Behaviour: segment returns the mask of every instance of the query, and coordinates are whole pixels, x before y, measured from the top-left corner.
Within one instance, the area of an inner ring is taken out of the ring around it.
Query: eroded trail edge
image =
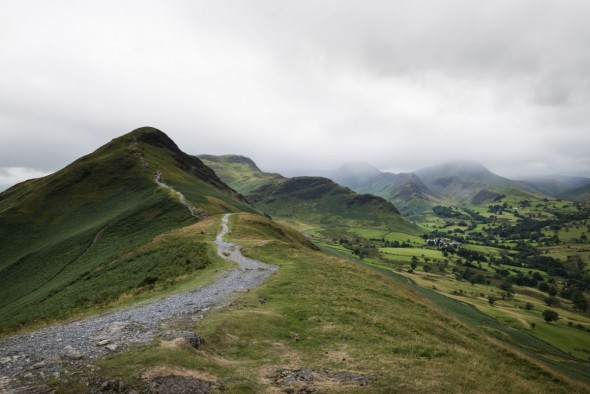
[[[197,321],[203,317],[202,313],[210,309],[222,307],[228,303],[233,293],[246,291],[259,285],[278,268],[244,256],[239,245],[224,241],[224,237],[228,234],[230,214],[225,214],[221,221],[221,229],[215,239],[219,255],[238,263],[240,267],[224,272],[213,284],[194,290],[174,294],[143,305],[128,307],[115,311],[67,323],[51,326],[6,338],[0,341],[0,392],[23,381],[33,381],[51,376],[58,377],[63,374],[73,373],[77,368],[85,367],[88,362],[107,353],[123,351],[133,345],[144,345],[166,330],[170,323],[180,320]]]

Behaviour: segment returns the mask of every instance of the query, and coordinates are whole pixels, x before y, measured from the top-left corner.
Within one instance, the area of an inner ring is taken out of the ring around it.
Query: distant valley
[[[414,172],[397,174],[382,172],[367,163],[350,163],[326,174],[337,182],[359,192],[364,192],[382,196],[396,205],[404,215],[419,222],[435,205],[457,204],[461,205],[478,204],[492,201],[497,197],[509,195],[537,198],[541,197],[562,198],[580,201],[587,200],[587,190],[590,184],[590,178],[557,176],[550,176],[518,181],[511,180],[494,174],[477,162],[458,161],[418,170]]]

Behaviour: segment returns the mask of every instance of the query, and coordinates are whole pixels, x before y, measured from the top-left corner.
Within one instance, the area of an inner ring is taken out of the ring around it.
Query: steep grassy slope
[[[230,186],[241,193],[247,195],[254,190],[259,188],[264,185],[282,180],[284,177],[276,173],[268,173],[262,172],[254,162],[249,158],[243,156],[233,155],[213,156],[215,155],[200,155],[198,156],[208,167],[212,168],[221,179]]]
[[[200,269],[207,261],[204,247],[175,244],[160,250],[149,251],[142,255],[133,251],[165,232],[194,223],[198,220],[177,200],[179,195],[157,185],[154,180],[156,173],[170,186],[183,193],[202,217],[223,212],[253,210],[240,197],[199,160],[183,153],[162,131],[151,128],[142,128],[116,139],[54,174],[19,184],[0,194],[0,316],[0,330],[11,330],[38,320],[66,315],[75,309],[114,299],[123,292],[153,284],[159,280],[186,273],[186,269]],[[162,268],[162,273],[150,276],[150,269],[169,263],[173,267],[184,253],[196,258],[185,266]],[[79,287],[82,280],[93,286]],[[122,280],[124,287],[113,284]]]
[[[389,187],[388,194],[383,197],[394,204],[400,211],[405,216],[414,221],[420,221],[429,213],[433,206],[438,204],[439,200],[435,194],[427,188],[425,184],[413,173],[398,174],[398,180]],[[372,193],[366,189],[365,193]]]
[[[279,266],[279,270],[257,289],[238,296],[228,308],[210,315],[195,326],[194,331],[206,339],[206,344],[198,350],[165,342],[153,344],[150,348],[112,356],[99,361],[101,369],[93,374],[87,370],[90,380],[123,379],[129,386],[142,391],[151,379],[161,376],[183,376],[223,384],[225,392],[424,392],[463,392],[502,393],[581,392],[587,389],[535,364],[524,356],[490,339],[481,331],[470,328],[440,310],[406,285],[365,267],[313,250],[301,235],[259,216],[239,214],[232,230],[232,240],[244,245],[244,252],[250,256]]]

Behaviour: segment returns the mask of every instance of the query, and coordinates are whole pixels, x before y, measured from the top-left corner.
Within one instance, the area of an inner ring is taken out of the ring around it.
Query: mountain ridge
[[[531,177],[519,180],[519,182],[541,193],[558,198],[568,198],[568,194],[571,192],[575,194],[577,189],[581,189],[585,186],[590,185],[590,178],[573,176],[557,175],[547,175],[543,176]]]
[[[360,163],[362,168],[358,168],[358,163],[353,162],[344,164],[337,169],[331,172],[327,175],[338,183],[348,187],[359,193],[370,193],[381,197],[393,203],[399,210],[402,214],[412,220],[418,220],[437,203],[438,196],[428,188],[420,178],[413,173],[402,173],[396,174],[388,172],[382,172],[376,168],[367,163]]]
[[[132,251],[161,234],[190,224],[198,220],[182,201],[184,199],[197,209],[199,217],[220,213],[241,211],[254,212],[243,197],[220,180],[215,173],[198,159],[186,154],[164,133],[154,128],[143,127],[116,138],[58,171],[45,177],[20,183],[0,194],[0,313],[8,316],[0,326],[0,331],[32,323],[54,313],[67,313],[78,307],[95,302],[84,294],[84,286],[104,287],[104,280],[113,280],[107,266],[121,256]],[[103,300],[114,299],[130,287],[142,288],[146,273],[119,265],[114,269],[129,280],[105,288]],[[161,279],[174,276],[174,263],[167,268],[158,266],[147,256],[137,255],[138,262],[147,259],[146,270],[162,271]],[[198,249],[203,263],[207,260],[199,246],[186,246]],[[90,275],[88,280],[78,280],[84,275]],[[189,263],[186,268],[198,266]],[[8,315],[8,308],[15,313]]]
[[[369,222],[375,223],[382,221],[385,226],[399,226],[413,233],[418,231],[416,226],[400,215],[398,209],[392,204],[381,197],[369,194],[359,194],[344,186],[339,185],[329,178],[318,176],[302,176],[287,178],[275,173],[265,173],[250,165],[251,159],[245,161],[241,158],[242,164],[236,165],[235,155],[218,156],[213,160],[209,157],[200,155],[204,162],[216,170],[222,179],[244,194],[253,205],[262,211],[275,217],[292,220],[297,219],[305,222],[317,224],[321,222],[335,225],[350,220],[356,223]],[[383,220],[379,219],[379,215],[384,215]]]
[[[281,175],[277,173],[268,173],[261,171],[253,160],[244,156],[231,154],[218,156],[202,154],[197,156],[208,166],[214,170],[226,183],[244,195],[246,195],[252,191],[270,182],[277,182],[285,178]]]

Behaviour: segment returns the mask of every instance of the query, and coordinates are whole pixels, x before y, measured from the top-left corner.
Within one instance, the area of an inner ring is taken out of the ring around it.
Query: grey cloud
[[[0,157],[0,166],[56,170],[118,135],[147,124],[161,128],[189,153],[236,153],[251,156],[263,169],[291,173],[334,167],[351,160],[367,160],[384,169],[410,170],[455,159],[476,159],[505,175],[547,171],[590,176],[587,154],[590,105],[590,29],[587,22],[590,6],[587,1],[514,1],[474,2],[470,0],[393,2],[376,1],[309,1],[283,2],[269,1],[125,1],[3,3],[0,7]]]

